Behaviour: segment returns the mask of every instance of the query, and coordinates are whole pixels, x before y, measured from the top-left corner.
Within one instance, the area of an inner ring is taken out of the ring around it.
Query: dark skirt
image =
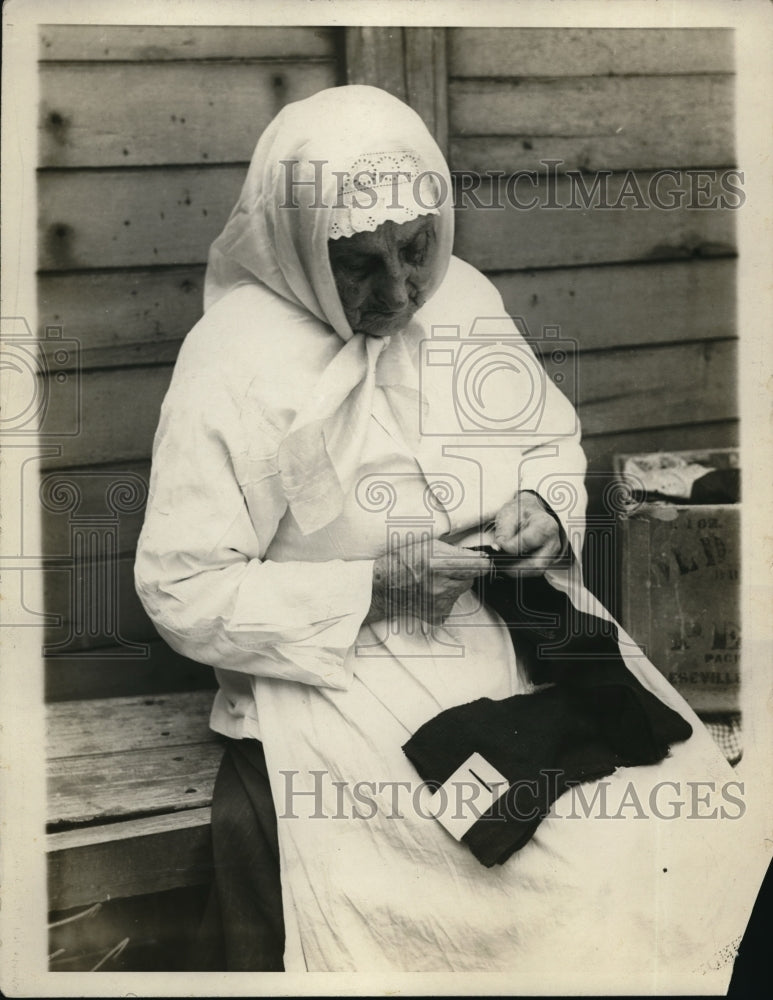
[[[211,825],[214,868],[214,881],[191,964],[192,968],[201,971],[283,971],[284,934],[276,812],[273,803],[262,744],[254,739],[224,739],[225,749],[214,788]]]

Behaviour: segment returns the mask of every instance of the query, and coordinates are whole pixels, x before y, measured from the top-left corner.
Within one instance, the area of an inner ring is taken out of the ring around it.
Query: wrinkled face
[[[375,231],[358,233],[350,237],[328,241],[329,257],[340,299],[347,319],[354,332],[386,337],[400,330],[423,304],[432,278],[437,250],[435,227],[436,216],[428,215],[400,224],[388,221],[379,226]]]

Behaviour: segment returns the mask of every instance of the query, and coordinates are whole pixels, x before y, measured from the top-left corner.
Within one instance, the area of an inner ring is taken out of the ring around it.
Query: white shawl
[[[392,407],[407,437],[416,437],[417,398],[415,372],[401,338],[382,338],[353,333],[343,312],[327,254],[331,230],[340,234],[342,191],[351,172],[360,170],[369,157],[386,157],[389,168],[408,155],[421,173],[437,179],[437,266],[427,294],[431,296],[441,284],[451,256],[453,225],[450,173],[439,149],[418,114],[391,95],[373,87],[349,86],[322,91],[309,98],[286,106],[265,130],[256,147],[241,195],[224,229],[211,248],[205,283],[205,310],[237,285],[258,281],[289,302],[329,325],[344,344],[320,375],[315,390],[297,416],[282,445],[279,464],[290,508],[305,534],[323,528],[339,514],[344,494],[352,485],[377,383],[397,396]],[[405,184],[394,201],[403,210],[390,213],[382,201],[382,216],[404,222],[406,198],[413,201],[413,214],[427,213],[425,196]]]

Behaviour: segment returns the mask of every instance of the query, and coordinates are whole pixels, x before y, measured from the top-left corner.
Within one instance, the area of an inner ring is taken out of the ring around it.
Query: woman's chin
[[[370,335],[383,337],[397,333],[406,326],[416,311],[412,306],[396,313],[387,314],[374,312],[369,312],[361,315],[356,331]]]

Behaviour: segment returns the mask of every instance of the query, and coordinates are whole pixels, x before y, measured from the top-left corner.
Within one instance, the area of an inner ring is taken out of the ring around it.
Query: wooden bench
[[[211,875],[209,822],[212,791],[223,747],[207,725],[213,694],[212,690],[64,702],[47,706],[48,829],[47,848],[50,911],[58,911],[118,898],[148,894],[207,882]]]

